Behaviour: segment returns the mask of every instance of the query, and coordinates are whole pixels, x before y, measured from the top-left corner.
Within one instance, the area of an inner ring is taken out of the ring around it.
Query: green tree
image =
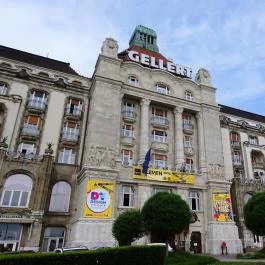
[[[143,235],[143,229],[141,212],[138,210],[129,210],[131,211],[126,211],[120,214],[115,221],[112,228],[112,233],[118,242],[120,246],[129,245],[135,240],[139,238]]]
[[[255,234],[262,236],[264,236],[265,234],[265,192],[259,192],[261,193],[257,193],[250,198],[244,207],[244,212],[245,224],[247,228]]]
[[[167,244],[169,239],[172,235],[181,233],[184,229],[188,228],[191,221],[191,212],[189,207],[185,201],[181,199],[179,195],[172,193],[163,192],[159,192],[150,198],[144,205],[142,211],[142,215],[144,226],[147,231],[151,233],[151,238],[156,238],[152,241],[163,242]]]

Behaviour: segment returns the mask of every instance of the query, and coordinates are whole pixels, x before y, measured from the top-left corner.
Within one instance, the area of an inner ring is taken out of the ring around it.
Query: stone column
[[[199,168],[201,172],[205,172],[206,170],[206,162],[205,151],[204,134],[203,127],[202,114],[198,112],[196,115],[197,125],[198,134],[198,138],[199,156]]]
[[[184,155],[183,136],[183,123],[182,118],[183,108],[181,107],[176,107],[174,110],[175,128],[175,165],[179,170],[184,162]]]
[[[140,144],[139,151],[140,149],[139,159],[142,161],[144,161],[145,156],[150,147],[149,140],[149,123],[150,125],[149,112],[150,101],[151,100],[142,98],[141,101],[140,106],[141,104],[141,111],[140,130]]]

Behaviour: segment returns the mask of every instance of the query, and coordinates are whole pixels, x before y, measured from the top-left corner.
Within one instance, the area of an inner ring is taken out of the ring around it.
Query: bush
[[[59,265],[89,265],[93,264],[102,265],[139,265],[143,264],[148,265],[164,265],[165,248],[160,246],[136,246],[134,247],[121,247],[117,248],[105,249],[94,251],[70,252],[61,254],[59,253],[47,253],[25,254],[15,254],[17,255],[10,254],[0,255],[0,265]]]
[[[190,253],[184,252],[172,252],[174,253],[170,253],[168,257],[166,259],[165,265],[200,265],[213,264],[219,260],[209,256],[203,256],[195,255]]]

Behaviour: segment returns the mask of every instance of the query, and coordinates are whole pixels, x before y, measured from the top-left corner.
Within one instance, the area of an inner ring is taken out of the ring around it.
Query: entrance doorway
[[[193,231],[191,234],[190,243],[190,250],[193,251],[195,252],[193,253],[202,253],[201,238],[201,233],[197,231]]]

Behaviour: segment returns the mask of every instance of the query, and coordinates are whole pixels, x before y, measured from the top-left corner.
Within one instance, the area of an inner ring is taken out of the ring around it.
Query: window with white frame
[[[8,89],[6,84],[2,82],[0,82],[0,95],[5,96],[3,95],[7,95]]]
[[[249,143],[254,145],[258,145],[258,138],[255,136],[249,136]]]
[[[17,150],[18,150],[18,154],[19,153],[22,155],[36,154],[36,148],[35,144],[30,143],[26,143],[22,142],[23,143],[20,143]]]
[[[189,205],[191,210],[196,211],[200,210],[200,195],[198,191],[190,191],[189,194]]]
[[[156,168],[167,168],[167,157],[166,155],[154,154],[153,155],[153,167]]]
[[[152,133],[152,139],[154,142],[158,142],[167,143],[167,132],[165,131],[157,130],[153,130]]]
[[[133,186],[129,185],[123,185],[122,188],[121,205],[121,206],[126,207],[132,207],[134,206],[134,202],[135,190]]]
[[[128,84],[132,85],[133,86],[137,86],[138,88],[139,84],[139,81],[135,76],[131,75],[128,77]]]
[[[39,134],[40,132],[41,122],[41,118],[38,116],[32,115],[30,115],[26,117],[25,118],[23,126],[23,133],[27,133],[26,134],[35,136]]]
[[[192,137],[187,135],[184,135],[184,147],[187,148],[191,148],[192,146]]]
[[[63,181],[59,181],[53,186],[52,191],[49,208],[49,211],[54,212],[67,212],[69,211],[69,207],[71,192],[71,187],[67,182]]]
[[[185,161],[185,168],[186,172],[192,172],[193,170],[193,160],[189,158],[186,158]]]
[[[162,109],[154,107],[153,109],[152,107],[152,122],[156,123],[157,124],[167,125],[168,123],[167,114],[167,110]]]
[[[68,101],[66,108],[66,113],[69,114],[73,115],[74,116],[80,117],[82,112],[82,101],[78,99],[73,98],[69,98]]]
[[[192,124],[192,115],[188,114],[183,114],[183,124]]]
[[[192,92],[187,90],[186,92],[185,90],[185,99],[191,101],[193,100],[193,96]]]
[[[155,85],[156,92],[163,94],[169,94],[169,90],[168,86],[167,86],[163,84],[158,83],[158,84]]]
[[[235,151],[234,150],[232,159],[234,164],[241,164],[241,153],[239,151]]]
[[[123,110],[128,111],[134,111],[135,107],[136,106],[132,103],[128,101],[124,101],[123,106]]]
[[[19,207],[24,208],[28,207],[30,197],[32,188],[32,180],[29,176],[22,174],[15,174],[8,177],[5,182],[1,198],[1,206],[4,207]]]
[[[127,137],[134,138],[134,129],[133,125],[129,124],[123,124],[121,134],[122,137]]]
[[[45,109],[46,104],[47,100],[47,96],[46,92],[36,90],[32,90],[34,91],[31,91],[30,97],[29,99],[28,106],[31,107],[43,110],[44,109]]]
[[[66,122],[63,129],[63,139],[71,141],[77,141],[79,136],[79,124],[76,122]]]
[[[53,252],[56,248],[60,248],[63,247],[64,243],[65,233],[65,228],[63,227],[48,227],[46,228],[45,228],[43,240],[42,251],[47,252]]]
[[[73,149],[67,148],[62,148],[64,149],[60,150],[58,158],[58,162],[60,163],[71,164],[75,164],[75,160],[76,156],[75,151],[74,153]]]
[[[121,151],[121,155],[122,165],[125,166],[132,166],[132,158],[133,154],[132,150],[128,150],[124,149]]]

